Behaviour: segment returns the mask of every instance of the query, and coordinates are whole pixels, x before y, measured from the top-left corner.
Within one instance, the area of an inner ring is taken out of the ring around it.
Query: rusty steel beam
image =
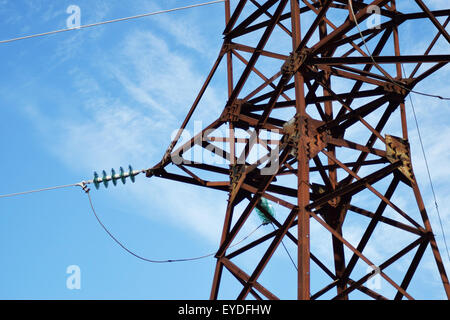
[[[384,262],[378,266],[380,271],[385,269],[391,265],[412,250],[420,244],[424,242],[424,238],[420,238],[411,243]],[[368,280],[371,276],[375,275],[375,270],[368,274],[367,274],[357,281],[348,281],[353,283],[342,293],[332,298],[336,300],[339,299],[344,295],[347,294],[356,289]],[[404,288],[400,286],[401,289],[398,291],[402,291],[402,293],[406,292]]]
[[[327,65],[338,65],[361,64],[372,64],[377,63],[381,64],[404,63],[421,63],[444,62],[450,62],[450,58],[449,55],[429,55],[425,56],[421,55],[411,55],[407,56],[403,55],[401,56],[373,56],[373,61],[371,57],[327,57],[311,58],[308,62],[312,65],[318,65],[322,64]]]
[[[414,0],[425,13],[432,22],[444,37],[450,45],[450,36],[445,29],[439,22],[433,14],[423,2],[422,0]]]

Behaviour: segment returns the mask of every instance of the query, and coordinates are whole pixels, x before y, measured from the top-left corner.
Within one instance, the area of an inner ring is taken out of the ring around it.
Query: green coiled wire
[[[274,217],[275,217],[275,211],[273,207],[269,202],[267,199],[262,197],[257,204],[255,209],[258,215],[261,220],[263,225],[266,225],[272,222],[270,219],[267,215]]]

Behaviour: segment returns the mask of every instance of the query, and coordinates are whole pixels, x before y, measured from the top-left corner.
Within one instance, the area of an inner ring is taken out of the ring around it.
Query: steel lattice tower
[[[450,36],[445,29],[450,17],[450,10],[430,11],[422,0],[410,1],[418,6],[415,13],[403,13],[398,11],[394,0],[352,1],[353,11],[347,0],[240,0],[232,12],[229,0],[225,2],[226,25],[223,46],[214,65],[181,127],[186,127],[222,61],[227,64],[228,99],[220,116],[189,141],[180,144],[181,129],[160,162],[147,171],[147,177],[155,176],[228,192],[229,196],[210,298],[217,299],[223,272],[230,272],[243,286],[236,294],[237,299],[245,299],[249,294],[258,299],[277,299],[277,295],[257,281],[283,239],[297,245],[298,299],[316,299],[334,289],[336,299],[348,299],[352,290],[358,290],[375,299],[386,299],[381,294],[365,286],[365,281],[376,272],[356,277],[355,266],[361,261],[370,266],[377,266],[381,277],[395,289],[394,299],[411,298],[408,288],[427,248],[430,248],[447,297],[450,298],[450,286],[437,244],[411,164],[406,115],[405,99],[418,83],[445,66],[450,60],[450,55],[431,55],[431,51],[441,36],[450,45]],[[391,236],[401,233],[412,235],[415,239],[376,265],[364,250],[381,224],[396,229]],[[404,56],[400,51],[399,26],[413,23],[417,26],[420,22],[433,23],[437,33],[429,36],[427,51]],[[252,213],[258,206],[277,229],[241,248],[232,250],[230,246]],[[310,250],[310,224],[316,220],[331,236],[323,242],[331,246],[333,266],[329,267]],[[246,272],[232,259],[262,244],[270,243],[262,257],[251,272]],[[353,216],[365,217],[367,224],[356,245],[352,246],[343,232],[343,224]],[[184,160],[183,155],[196,146],[226,159],[225,166]],[[315,292],[310,291],[310,262],[317,265],[330,280],[327,286]],[[389,276],[386,269],[412,251],[412,258],[398,283]],[[273,217],[261,208],[261,197],[288,209],[286,215]],[[414,204],[414,210],[403,210],[394,200],[402,187],[401,197]],[[375,8],[379,8],[381,23],[374,27],[368,25]],[[244,138],[236,136],[235,128],[253,132]],[[251,153],[264,147],[267,152],[255,158]],[[269,131],[279,132],[279,139],[266,138]],[[228,135],[214,135],[220,129],[226,128]],[[402,69],[404,63],[412,72],[406,76]],[[242,70],[235,67],[237,63],[244,63]],[[224,143],[226,147],[221,149],[216,142]],[[445,24],[439,22],[440,17],[446,17]],[[241,202],[245,210],[236,209]],[[365,201],[358,199],[363,193]],[[351,254],[345,258],[345,250]]]

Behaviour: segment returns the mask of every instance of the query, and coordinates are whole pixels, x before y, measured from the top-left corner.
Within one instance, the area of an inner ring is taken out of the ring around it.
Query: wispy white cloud
[[[100,63],[92,61],[95,66],[92,70],[74,68],[69,72],[71,85],[81,97],[80,110],[69,114],[49,115],[44,111],[45,107],[32,103],[28,104],[27,113],[46,141],[48,147],[53,154],[69,167],[78,172],[100,168],[116,167],[122,164],[131,163],[149,166],[158,161],[170,141],[170,135],[192,102],[204,76],[197,71],[194,62],[173,51],[165,39],[150,32],[137,31],[128,34],[118,46],[117,54],[105,59]],[[151,218],[165,219],[177,225],[182,224],[185,231],[201,235],[216,243],[220,233],[218,229],[222,222],[225,209],[223,205],[218,205],[213,192],[205,191],[201,192],[179,183],[175,189],[173,183],[162,183],[154,179],[140,191],[136,191],[130,196],[144,205],[142,211]],[[205,95],[205,103],[212,107],[204,112],[214,113],[216,107],[222,105],[222,101],[218,100],[213,88]],[[110,91],[100,75],[108,75],[109,85],[118,86],[120,94]],[[164,208],[164,215],[156,215],[155,207]]]

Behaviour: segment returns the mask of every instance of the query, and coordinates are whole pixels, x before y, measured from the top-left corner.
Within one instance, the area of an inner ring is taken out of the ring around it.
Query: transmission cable
[[[298,268],[291,255],[284,243],[282,239],[281,242],[281,243],[284,248],[284,249],[293,265],[296,270],[298,271]],[[273,223],[271,223],[272,226],[275,231],[276,231],[276,229]]]
[[[0,198],[6,198],[13,197],[30,194],[59,189],[68,188],[78,186],[82,187],[82,183],[76,183],[74,184],[64,185],[52,187],[45,188],[28,191],[15,193],[0,195]]]
[[[77,183],[45,188],[21,192],[8,194],[0,195],[0,198],[6,198],[42,192],[59,189],[75,187],[81,187],[88,197],[91,209],[96,219],[100,225],[109,236],[121,247],[130,254],[139,259],[145,261],[153,263],[163,263],[182,262],[198,260],[213,256],[216,252],[197,257],[180,259],[155,260],[146,258],[139,255],[129,249],[113,235],[103,223],[99,217],[94,207],[90,194],[90,190],[87,185],[96,182],[93,180],[88,180]],[[234,247],[240,244],[246,240],[251,236],[265,224],[261,224],[246,236],[239,241],[234,244],[230,246],[230,248]],[[146,171],[145,170],[135,171],[135,175],[136,174]],[[112,177],[106,177],[109,179]]]
[[[53,190],[67,188],[75,187],[76,186],[81,187],[85,191],[89,189],[87,186],[93,183],[97,189],[102,182],[107,188],[109,181],[113,181],[114,185],[116,184],[117,180],[121,180],[124,184],[126,179],[130,178],[134,183],[134,177],[142,173],[146,173],[147,169],[135,170],[129,165],[129,172],[125,172],[121,166],[121,172],[117,175],[113,169],[112,172],[108,177],[104,171],[104,177],[99,177],[94,171],[94,179],[83,181],[76,183],[44,188],[33,190],[8,194],[0,195],[0,199],[3,198],[7,198],[48,191]]]
[[[96,219],[100,225],[109,236],[113,240],[123,249],[130,254],[135,257],[141,260],[152,263],[164,263],[185,262],[190,261],[199,260],[213,256],[217,253],[216,252],[196,257],[191,258],[177,259],[157,260],[151,259],[146,258],[139,255],[134,252],[127,247],[113,235],[103,223],[97,214],[92,201],[90,194],[89,189],[85,190],[88,197],[91,209]],[[230,246],[230,248],[238,245],[246,240],[264,225],[260,224],[260,225],[242,239],[236,243]]]
[[[416,127],[421,148],[426,168],[430,185],[434,200],[435,207],[438,217],[442,234],[443,239],[445,246],[449,263],[450,261],[450,255],[448,246],[441,217],[436,194],[432,178],[428,161],[426,154],[424,145],[419,124],[414,105],[411,95],[409,95],[409,98],[412,109]],[[403,64],[402,66],[403,72],[406,74]]]
[[[423,155],[430,184],[434,200],[435,207],[437,212],[441,230],[449,262],[450,262],[450,255],[446,239],[442,221],[435,191],[425,150],[423,142],[415,109],[411,95],[409,95],[414,117],[420,143]],[[351,14],[367,52],[370,57],[372,61],[379,71],[383,73],[393,84],[399,87],[408,91],[408,92],[430,97],[438,98],[442,100],[450,100],[450,98],[437,95],[429,94],[413,90],[406,87],[394,81],[394,80],[389,74],[385,73],[379,64],[377,63],[372,55],[358,23],[356,17],[352,4],[352,0],[348,0],[348,2]],[[406,76],[406,73],[403,64],[400,64]]]
[[[414,90],[402,85],[397,82],[386,72],[384,72],[383,68],[376,62],[369,48],[358,23],[356,17],[353,7],[352,0],[348,0],[348,2],[351,14],[357,28],[360,36],[366,49],[367,53],[378,70],[389,79],[390,82],[399,87],[410,92],[429,97],[437,98],[443,100],[450,100],[450,97],[443,97],[439,95],[430,94]]]
[[[434,199],[435,207],[437,212],[445,246],[447,252],[447,256],[450,263],[450,255],[445,235],[442,221],[435,191],[430,171],[428,162],[425,151],[424,144],[422,139],[418,121],[415,110],[413,102],[411,95],[409,95],[414,117],[420,143],[422,151],[426,166],[426,168],[431,188]],[[393,78],[388,74],[384,72],[380,65],[376,62],[369,49],[356,18],[352,3],[352,0],[348,0],[349,7],[354,21],[367,52],[377,69],[385,75],[393,84],[399,87],[408,91],[408,92],[430,97],[438,98],[442,100],[450,100],[450,98],[425,93],[413,90],[395,82]],[[401,64],[404,73],[406,74],[403,64]]]
[[[105,21],[84,25],[79,26],[71,28],[61,29],[48,32],[19,37],[0,41],[0,44],[6,43],[33,38],[60,33],[68,31],[83,29],[112,23],[130,20],[161,14],[188,9],[204,6],[220,3],[226,0],[216,0],[213,1],[180,7],[153,12],[121,18]]]

